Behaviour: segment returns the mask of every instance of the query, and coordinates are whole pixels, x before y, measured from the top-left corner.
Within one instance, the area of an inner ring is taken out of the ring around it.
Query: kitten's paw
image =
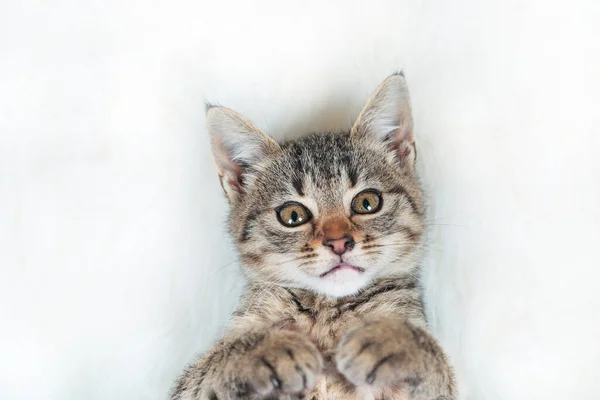
[[[285,394],[292,395],[300,395],[304,394],[315,386],[317,378],[321,371],[323,362],[320,354],[315,346],[302,334],[290,331],[280,331],[271,334],[262,344],[239,360],[239,364],[231,366],[233,374],[239,377],[239,380],[260,398],[263,398]]]
[[[356,386],[368,384],[378,387],[396,387],[406,385],[418,385],[421,380],[419,373],[422,369],[424,353],[415,334],[415,330],[403,322],[378,320],[367,322],[348,331],[338,346],[335,359],[338,371]]]

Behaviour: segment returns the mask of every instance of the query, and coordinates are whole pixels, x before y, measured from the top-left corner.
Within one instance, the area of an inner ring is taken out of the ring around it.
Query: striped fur
[[[173,390],[171,400],[258,399],[399,399],[430,400],[455,399],[453,373],[443,351],[427,329],[418,283],[418,268],[425,229],[423,196],[414,168],[416,158],[408,93],[403,75],[394,75],[383,82],[370,99],[350,132],[317,134],[281,144],[277,143],[249,121],[232,111],[221,107],[209,108],[207,117],[220,178],[231,207],[229,226],[238,247],[248,281],[248,288],[225,336],[208,352],[186,370]],[[303,204],[313,218],[303,225],[291,228],[282,225],[276,216],[277,208],[286,203]],[[374,189],[380,193],[382,208],[374,214],[361,215],[351,212],[352,199],[364,189]],[[327,238],[352,237],[352,245],[340,256],[327,246]],[[358,267],[328,275],[327,271],[341,262]]]

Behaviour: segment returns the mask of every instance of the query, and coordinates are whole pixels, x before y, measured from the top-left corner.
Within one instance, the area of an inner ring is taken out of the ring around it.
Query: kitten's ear
[[[224,107],[207,106],[206,118],[208,130],[211,138],[212,150],[223,190],[231,202],[237,201],[243,194],[250,178],[258,171],[258,166],[268,157],[278,151],[280,147],[276,141],[263,132],[249,120],[232,110]]]
[[[352,135],[382,142],[394,151],[403,168],[413,170],[416,160],[416,151],[413,133],[413,122],[409,94],[404,75],[400,73],[391,76],[382,82],[372,95],[361,112],[351,131]]]

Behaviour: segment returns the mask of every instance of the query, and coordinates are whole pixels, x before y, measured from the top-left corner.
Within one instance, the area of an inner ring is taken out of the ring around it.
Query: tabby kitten
[[[207,122],[221,184],[230,204],[229,228],[237,245],[248,281],[247,290],[226,334],[215,346],[184,372],[171,395],[171,400],[260,399],[397,399],[430,400],[455,399],[453,372],[442,349],[428,331],[419,292],[418,273],[424,234],[424,202],[415,171],[416,153],[409,95],[403,74],[396,74],[387,78],[375,91],[349,133],[316,134],[280,144],[242,116],[227,108],[211,106],[207,111]]]

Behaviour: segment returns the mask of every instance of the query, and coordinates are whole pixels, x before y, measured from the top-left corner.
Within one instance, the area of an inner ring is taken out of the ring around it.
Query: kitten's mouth
[[[366,271],[362,268],[358,267],[344,263],[341,263],[322,274],[321,273],[320,278],[323,278],[339,271],[346,270],[351,270],[355,271],[359,273],[363,273]]]

